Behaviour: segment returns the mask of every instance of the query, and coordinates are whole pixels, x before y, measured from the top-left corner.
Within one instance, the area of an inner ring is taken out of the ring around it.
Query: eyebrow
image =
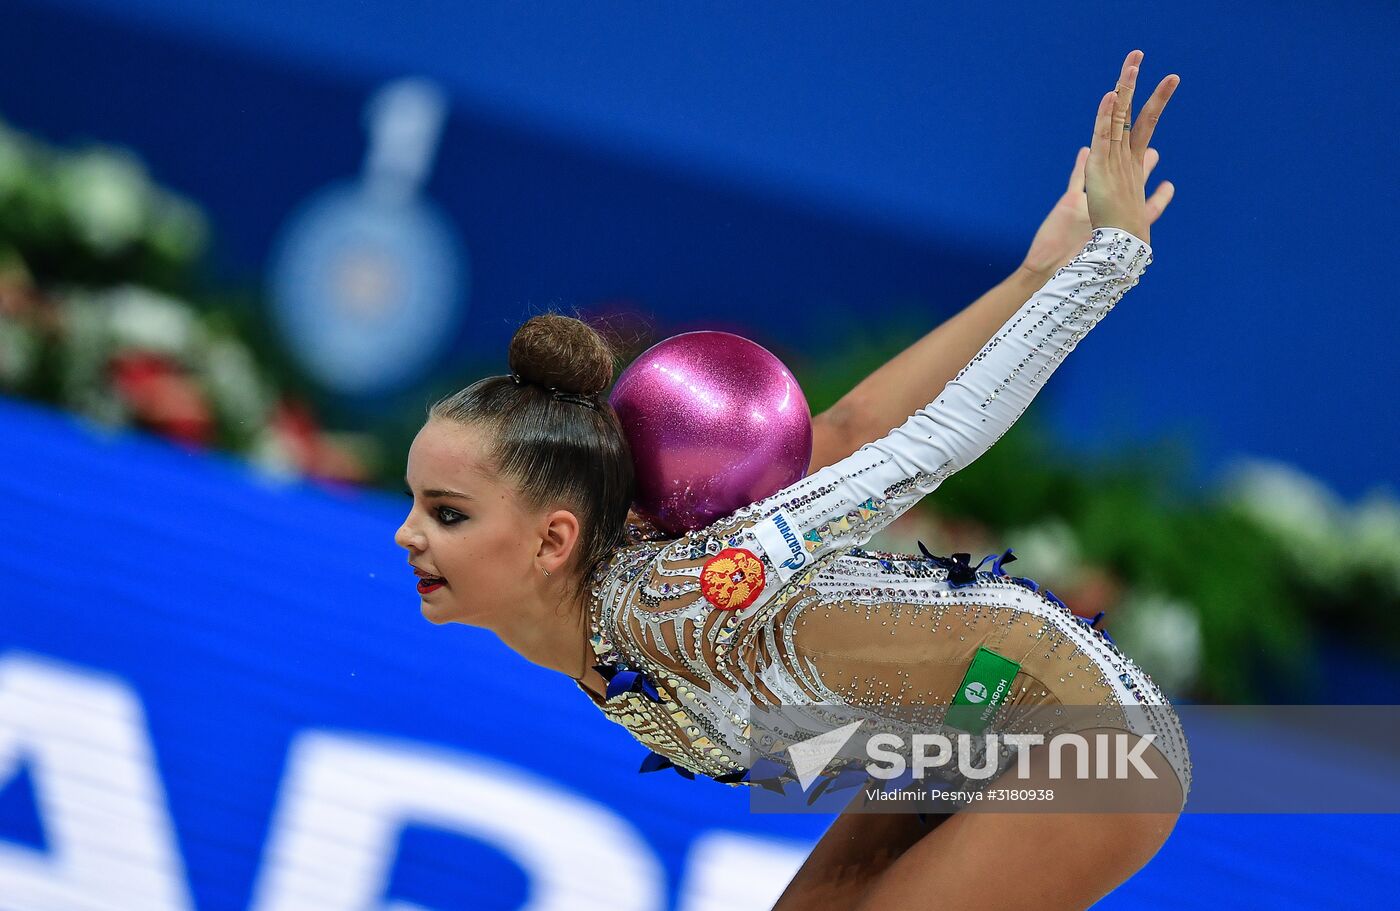
[[[436,498],[457,498],[467,500],[474,500],[475,498],[466,493],[445,489],[427,489],[422,492],[425,497]],[[411,487],[405,479],[405,483],[411,492]]]
[[[434,489],[429,489],[424,491],[424,495],[428,497],[441,498],[458,498],[468,500],[475,499],[470,495],[465,493],[450,490]]]

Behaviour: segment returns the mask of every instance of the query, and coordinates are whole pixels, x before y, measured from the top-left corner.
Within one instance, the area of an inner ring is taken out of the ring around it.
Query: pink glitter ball
[[[610,396],[632,449],[637,481],[636,510],[670,535],[701,528],[746,505],[764,499],[807,475],[813,441],[810,408],[794,376],[776,356],[755,342],[725,331],[694,331],[663,340],[642,353],[619,377]]]

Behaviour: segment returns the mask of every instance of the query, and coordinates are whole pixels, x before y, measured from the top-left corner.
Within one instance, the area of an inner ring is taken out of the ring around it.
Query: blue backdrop
[[[391,541],[407,501],[378,494],[345,494],[268,480],[227,459],[191,454],[149,437],[94,430],[67,416],[0,399],[0,911],[208,911],[472,910],[477,911],[761,911],[768,908],[830,817],[750,814],[746,791],[663,772],[637,774],[646,751],[562,676],[525,663],[483,631],[423,621],[405,555]],[[1100,907],[1173,909],[1210,903],[1234,908],[1349,908],[1390,892],[1397,817],[1186,815],[1159,857]]]
[[[1184,78],[1156,139],[1178,197],[1152,234],[1156,264],[1102,337],[1089,341],[1041,406],[1072,445],[1090,447],[1177,433],[1195,441],[1204,475],[1238,452],[1290,460],[1351,496],[1396,478],[1400,437],[1375,430],[1398,385],[1385,249],[1400,227],[1400,183],[1392,175],[1400,122],[1392,86],[1400,82],[1400,7],[1375,2],[1115,4],[1111,15],[1098,6],[819,3],[751,8],[603,1],[580,6],[511,2],[231,4],[200,0],[12,0],[0,8],[8,48],[0,115],[59,141],[87,138],[129,144],[147,158],[156,176],[206,203],[220,232],[219,262],[233,273],[260,275],[276,232],[297,204],[325,184],[355,175],[363,155],[362,102],[384,80],[407,73],[428,75],[448,90],[452,108],[428,192],[460,228],[474,267],[469,316],[442,370],[501,369],[502,344],[531,306],[625,300],[675,330],[700,326],[740,330],[781,351],[834,349],[862,327],[913,309],[929,328],[1012,270],[1064,182],[1078,146],[1088,141],[1093,105],[1133,46],[1146,50],[1145,85],[1172,71]]]

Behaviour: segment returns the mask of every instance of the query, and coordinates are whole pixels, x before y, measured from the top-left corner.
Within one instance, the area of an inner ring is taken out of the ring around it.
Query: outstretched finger
[[[1166,105],[1180,81],[1178,75],[1170,74],[1161,81],[1152,95],[1144,105],[1137,120],[1132,129],[1131,144],[1133,152],[1140,155],[1148,148],[1157,123]]]
[[[1117,97],[1112,114],[1112,131],[1111,140],[1121,146],[1127,146],[1125,140],[1129,139],[1128,127],[1131,116],[1131,87],[1125,87],[1121,81],[1117,90]],[[1135,81],[1137,70],[1135,66],[1128,70],[1128,79]]]
[[[1069,180],[1067,189],[1072,192],[1074,191],[1083,192],[1085,187],[1085,173],[1088,156],[1090,151],[1088,147],[1080,147]]]
[[[1111,91],[1101,97],[1097,110],[1089,159],[1102,164],[1109,152],[1109,135],[1112,125],[1112,111],[1117,98],[1117,92]]]
[[[1160,154],[1156,148],[1149,148],[1143,158],[1143,178],[1145,186],[1152,171],[1158,163],[1160,159]]]
[[[1154,223],[1169,204],[1174,196],[1174,185],[1169,181],[1163,181],[1152,195],[1145,201],[1145,212],[1149,226]]]
[[[1111,140],[1117,142],[1125,138],[1123,134],[1128,131],[1124,128],[1131,122],[1133,95],[1140,62],[1143,56],[1141,51],[1133,50],[1127,56],[1123,64],[1118,82],[1115,88],[1118,96],[1113,115],[1115,130]]]

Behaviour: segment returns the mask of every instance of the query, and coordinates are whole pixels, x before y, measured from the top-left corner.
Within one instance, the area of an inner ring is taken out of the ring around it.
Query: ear
[[[557,509],[546,515],[539,533],[541,540],[536,556],[536,560],[539,566],[553,574],[562,569],[579,546],[581,530],[580,522],[574,513],[565,509]]]

